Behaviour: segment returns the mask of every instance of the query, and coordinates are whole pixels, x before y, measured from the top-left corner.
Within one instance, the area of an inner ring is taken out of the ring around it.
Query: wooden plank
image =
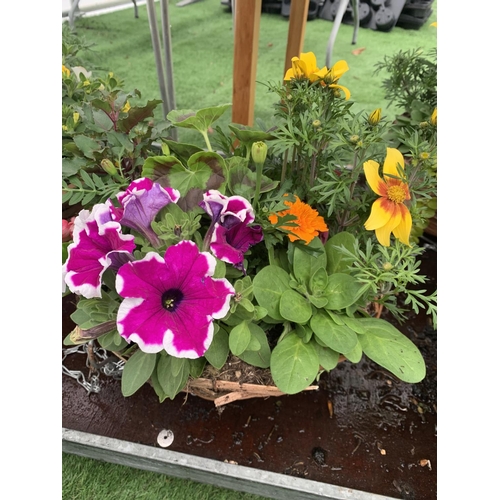
[[[323,500],[327,499],[338,500],[396,500],[392,498],[296,477],[208,459],[160,448],[138,444],[69,429],[62,428],[62,452],[103,461],[199,482],[238,491],[250,493],[278,500]]]
[[[291,59],[295,56],[299,57],[300,53],[302,52],[309,7],[309,0],[291,0],[290,8],[289,25],[287,47],[285,60],[284,75],[289,68],[291,68]]]
[[[253,126],[256,83],[260,19],[262,4],[262,0],[237,0],[235,3],[234,44],[232,118],[232,122],[244,125]]]

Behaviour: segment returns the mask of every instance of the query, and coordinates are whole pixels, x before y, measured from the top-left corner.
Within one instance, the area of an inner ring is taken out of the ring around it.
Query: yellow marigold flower
[[[64,65],[62,65],[62,73],[63,77],[68,78],[70,77],[70,69],[69,69]]]
[[[383,179],[379,174],[379,164],[372,160],[368,160],[363,165],[366,180],[373,191],[380,196],[372,205],[371,213],[365,224],[366,230],[375,230],[377,239],[382,246],[390,246],[390,239],[391,233],[404,244],[410,245],[409,240],[412,223],[412,217],[404,202],[411,198],[407,183],[402,180],[398,171],[398,164],[404,171],[404,160],[401,152],[393,148],[387,148],[386,156],[383,167]]]
[[[309,205],[303,202],[295,195],[295,202],[287,201],[283,202],[291,208],[280,212],[279,211],[278,215],[282,217],[286,215],[293,215],[297,218],[293,222],[297,226],[282,226],[282,228],[291,232],[288,235],[291,242],[295,241],[299,239],[305,241],[307,245],[313,240],[315,236],[319,236],[320,232],[328,231],[328,228],[323,218],[318,213],[318,212]],[[268,218],[272,224],[276,224],[278,220],[277,214],[271,214]]]
[[[347,88],[343,86],[338,84],[339,79],[343,74],[349,70],[348,64],[345,60],[341,60],[336,62],[332,68],[325,73],[324,79],[328,86],[334,90],[338,89],[343,91],[345,95],[345,99],[349,100],[350,96],[350,92]]]
[[[435,108],[432,114],[430,119],[430,123],[434,126],[437,126],[437,108]]]
[[[288,81],[292,79],[304,79],[306,78],[312,81],[319,79],[315,74],[317,72],[321,70],[317,67],[316,57],[312,51],[307,53],[301,53],[300,57],[292,57],[292,67],[288,69],[284,77],[284,81]]]
[[[127,111],[129,111],[131,107],[129,102],[128,99],[122,109],[122,112],[127,113],[129,112]]]

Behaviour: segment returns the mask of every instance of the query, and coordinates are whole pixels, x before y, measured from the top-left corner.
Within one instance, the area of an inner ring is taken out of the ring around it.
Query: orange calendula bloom
[[[290,231],[289,236],[290,241],[295,241],[299,239],[304,241],[308,244],[317,236],[321,233],[329,230],[323,218],[318,213],[318,212],[309,205],[303,202],[295,195],[295,202],[285,201],[285,205],[289,206],[289,209],[279,212],[278,215],[282,217],[286,215],[293,215],[297,218],[293,222],[297,226],[283,226],[280,228]],[[270,222],[275,225],[278,221],[278,216],[272,213],[269,217]]]
[[[365,224],[366,230],[375,230],[377,239],[382,246],[389,246],[391,233],[404,244],[410,245],[409,239],[412,223],[412,217],[404,202],[411,199],[408,186],[400,176],[398,166],[404,170],[404,160],[401,152],[393,148],[387,148],[386,156],[383,167],[383,179],[379,174],[379,164],[373,160],[369,160],[363,164],[366,180],[373,191],[380,196],[372,205],[371,213]]]

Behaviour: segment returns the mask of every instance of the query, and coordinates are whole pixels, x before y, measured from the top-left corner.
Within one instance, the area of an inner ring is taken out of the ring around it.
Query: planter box
[[[217,409],[212,401],[184,394],[160,404],[152,388],[146,385],[128,399],[121,396],[120,381],[100,375],[100,392],[90,394],[73,378],[63,375],[62,384],[63,451],[89,457],[279,499],[318,499],[322,498],[363,500],[402,499],[429,500],[437,497],[436,388],[437,335],[424,314],[414,315],[400,328],[420,349],[426,362],[427,376],[420,384],[405,384],[365,358],[358,364],[342,363],[329,374],[323,374],[319,382],[320,390],[273,398],[236,401]],[[430,278],[429,290],[436,287],[436,252],[430,247],[422,257],[421,272]],[[79,370],[88,378],[84,354],[76,353],[67,356],[63,363],[69,370]],[[71,295],[63,299],[63,336],[71,330]],[[162,430],[171,430],[174,438],[168,449],[159,446],[157,439]]]

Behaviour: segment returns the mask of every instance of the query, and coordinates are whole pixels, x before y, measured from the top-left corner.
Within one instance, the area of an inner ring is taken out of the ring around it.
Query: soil
[[[62,427],[156,447],[158,435],[162,430],[170,430],[174,437],[170,450],[326,483],[405,500],[425,500],[437,497],[437,332],[431,327],[429,318],[422,312],[417,315],[412,312],[404,325],[397,325],[420,349],[426,362],[427,377],[418,384],[406,384],[365,357],[357,365],[346,361],[320,379],[319,390],[284,396],[238,401],[216,408],[213,402],[185,393],[160,404],[153,389],[147,384],[131,397],[125,398],[121,395],[120,380],[100,375],[101,392],[89,394],[74,378],[62,375]],[[428,248],[422,256],[421,272],[429,278],[427,285],[429,292],[436,288],[436,239],[428,235]],[[89,373],[83,353],[68,354],[63,363],[69,370],[81,370],[87,378]],[[63,299],[63,338],[75,327],[69,317],[74,308],[74,297],[68,296]]]

